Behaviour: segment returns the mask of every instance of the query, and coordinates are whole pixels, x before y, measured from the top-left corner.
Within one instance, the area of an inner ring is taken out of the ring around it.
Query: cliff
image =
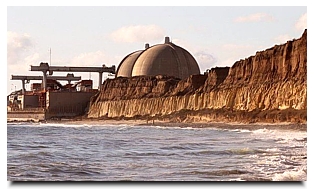
[[[166,76],[122,78],[110,79],[104,81],[101,91],[92,98],[88,115],[89,118],[154,118],[179,122],[218,121],[261,122],[291,121],[306,123],[307,95],[307,32],[306,29],[301,38],[258,52],[254,56],[235,62],[231,68],[227,67],[221,68],[213,68],[204,75],[192,75],[183,81],[175,78]]]

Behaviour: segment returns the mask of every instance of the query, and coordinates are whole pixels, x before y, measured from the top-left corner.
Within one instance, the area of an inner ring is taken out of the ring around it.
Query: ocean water
[[[253,130],[210,128],[175,127],[135,125],[85,125],[52,123],[7,123],[7,181],[14,181],[265,181],[307,181],[307,132],[292,130],[272,130],[264,128]]]

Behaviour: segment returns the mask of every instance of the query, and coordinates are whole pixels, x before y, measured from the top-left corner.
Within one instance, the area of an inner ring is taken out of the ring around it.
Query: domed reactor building
[[[145,44],[145,50],[136,51],[128,55],[122,60],[117,69],[116,77],[122,77],[145,76],[151,76],[162,75],[173,76],[182,79],[188,78],[191,75],[200,74],[200,70],[198,65],[196,61],[192,55],[188,51],[181,47],[174,44],[170,41],[169,37],[165,37],[165,44],[159,44],[149,47],[149,44]]]

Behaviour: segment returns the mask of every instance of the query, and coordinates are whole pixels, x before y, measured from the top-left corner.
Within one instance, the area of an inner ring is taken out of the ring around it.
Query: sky
[[[15,90],[21,89],[21,82],[10,80],[12,75],[42,75],[41,72],[30,71],[30,65],[39,65],[42,61],[54,66],[100,66],[104,64],[107,66],[118,65],[126,55],[135,51],[144,49],[145,42],[151,45],[163,43],[165,37],[169,36],[172,42],[182,47],[191,53],[199,64],[201,73],[213,67],[231,66],[237,61],[253,55],[258,51],[264,50],[278,44],[282,44],[289,40],[300,38],[307,25],[307,6],[167,6],[72,6],[7,6],[7,94]],[[98,73],[74,73],[75,76],[82,76],[82,79],[94,79],[94,88],[98,88]],[[65,71],[53,74],[65,76]],[[102,79],[111,78],[106,73]],[[26,89],[30,90],[30,84],[26,84]]]

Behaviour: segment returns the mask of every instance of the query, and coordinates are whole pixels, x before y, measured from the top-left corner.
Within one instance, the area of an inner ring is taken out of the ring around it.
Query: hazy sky
[[[301,6],[244,6],[231,7],[225,6],[191,6],[169,7],[157,6],[144,7],[102,6],[90,7],[52,6],[40,7],[29,6],[25,7],[7,6],[7,95],[14,89],[21,89],[21,82],[10,80],[12,74],[17,75],[42,75],[42,73],[29,71],[31,65],[37,65],[41,62],[50,62],[50,54],[49,50],[51,47],[51,64],[61,66],[100,66],[104,63],[108,66],[114,65],[118,66],[121,60],[129,53],[143,49],[146,42],[152,45],[164,42],[164,37],[169,36],[172,42],[184,48],[192,54],[199,64],[201,72],[216,66],[232,66],[234,62],[252,56],[258,51],[262,51],[275,45],[284,43],[295,38],[300,38],[307,25],[307,6]],[[97,88],[99,74],[95,73],[90,75],[94,81],[94,87]],[[88,80],[90,73],[73,73]],[[66,75],[66,73],[55,73],[55,75]],[[26,85],[28,90],[30,85]]]

